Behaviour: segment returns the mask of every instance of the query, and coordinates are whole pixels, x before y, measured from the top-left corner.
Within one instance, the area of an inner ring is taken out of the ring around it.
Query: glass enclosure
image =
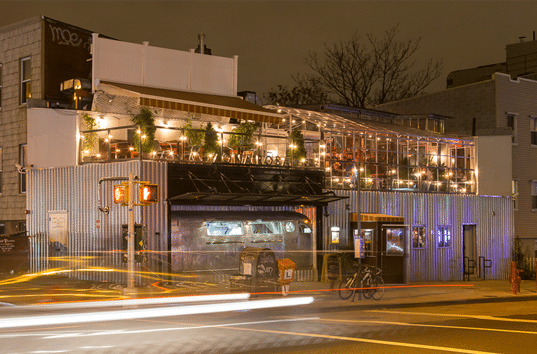
[[[79,163],[108,162],[133,159],[149,159],[183,163],[211,163],[244,164],[322,169],[326,172],[325,187],[333,189],[388,190],[407,191],[461,193],[476,193],[473,141],[451,138],[425,132],[421,135],[410,134],[397,125],[375,130],[369,126],[334,115],[294,109],[288,109],[286,117],[279,126],[266,123],[246,123],[254,127],[253,134],[239,130],[240,124],[214,124],[215,129],[210,129],[203,123],[184,125],[185,120],[176,120],[176,125],[183,124],[183,128],[170,125],[146,127],[132,125],[80,131]]]

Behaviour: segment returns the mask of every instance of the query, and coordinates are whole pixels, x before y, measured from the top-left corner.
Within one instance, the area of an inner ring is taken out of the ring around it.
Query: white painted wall
[[[148,42],[137,44],[101,38],[93,34],[93,54],[92,63],[93,67],[94,89],[99,81],[109,81],[176,90],[198,92],[230,96],[236,96],[237,88],[237,73],[238,61],[237,56],[229,58],[194,53],[192,48],[189,52],[149,46]]]
[[[477,181],[477,194],[482,195],[512,196],[511,186],[512,180],[512,144],[511,135],[504,136],[482,136],[474,137],[476,152],[476,162],[478,170]]]
[[[28,138],[28,163],[34,165],[34,168],[42,168],[76,166],[77,162],[77,124],[76,111],[68,110],[58,110],[39,108],[30,108],[27,110],[28,126],[27,130]]]

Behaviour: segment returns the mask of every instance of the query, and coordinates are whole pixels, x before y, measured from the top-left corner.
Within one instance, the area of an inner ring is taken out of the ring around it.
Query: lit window
[[[440,248],[444,248],[451,247],[451,226],[443,225],[442,226],[438,226],[437,231],[437,247]]]
[[[20,59],[20,64],[20,104],[24,104],[28,101],[26,100],[31,97],[31,64],[30,57]]]
[[[413,226],[412,229],[412,236],[413,248],[425,248],[426,246],[426,230],[425,226]]]
[[[224,222],[217,221],[213,222],[207,222],[207,236],[236,236],[243,235],[242,222],[234,221],[228,222]]]
[[[404,254],[404,248],[405,228],[386,228],[386,254],[391,255],[400,255]]]
[[[514,210],[518,210],[518,203],[519,187],[518,185],[519,181],[517,180],[513,180],[512,183],[512,194],[513,208]]]

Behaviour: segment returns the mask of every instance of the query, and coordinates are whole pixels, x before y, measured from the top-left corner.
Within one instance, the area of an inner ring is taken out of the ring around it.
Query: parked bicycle
[[[362,265],[358,271],[351,277],[341,282],[338,289],[340,298],[346,300],[353,296],[352,301],[354,301],[354,297],[358,291],[366,299],[372,298],[379,301],[384,295],[384,282],[381,276],[381,269],[379,268],[366,265]]]

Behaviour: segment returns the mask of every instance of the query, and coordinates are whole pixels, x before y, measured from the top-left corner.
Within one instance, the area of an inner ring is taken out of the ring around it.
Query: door
[[[49,242],[50,252],[54,255],[62,255],[66,253],[68,249],[69,244],[68,235],[68,215],[67,211],[63,210],[57,211],[48,211],[49,218]]]
[[[382,275],[385,283],[392,284],[401,284],[405,283],[405,273],[406,267],[405,263],[406,255],[406,227],[401,225],[382,225],[381,250],[381,261]]]
[[[476,252],[476,225],[463,225],[463,275],[469,279],[476,274],[476,261],[477,257]]]

